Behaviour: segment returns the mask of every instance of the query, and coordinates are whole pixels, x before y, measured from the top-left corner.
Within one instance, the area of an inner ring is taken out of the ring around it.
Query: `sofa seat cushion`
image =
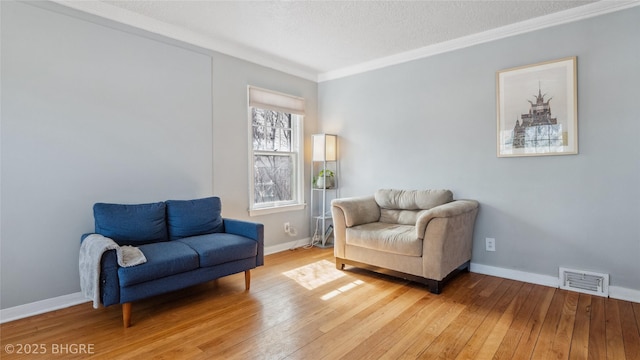
[[[391,253],[403,255],[421,257],[422,253],[423,244],[422,240],[417,238],[416,233],[415,226],[384,223],[380,222],[376,222],[356,226],[346,229],[346,244]]]
[[[161,242],[157,243],[149,244],[138,246],[145,256],[148,262],[142,264],[130,267],[121,267],[118,269],[119,281],[121,286],[127,286],[161,278],[172,275],[196,269],[199,267],[199,263],[198,254],[190,247],[182,243],[176,242]]]
[[[258,242],[242,236],[224,233],[209,234],[196,236],[173,241],[188,245],[199,255],[199,261],[201,267],[215,266],[216,265],[257,256],[258,246]]]

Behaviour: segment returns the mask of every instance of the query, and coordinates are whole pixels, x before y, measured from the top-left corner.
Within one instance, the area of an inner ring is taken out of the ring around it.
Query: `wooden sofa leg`
[[[126,302],[128,303],[123,303],[122,306],[123,322],[124,328],[127,328],[131,326],[131,315],[132,303],[130,302]]]
[[[250,288],[250,283],[251,277],[250,270],[246,270],[245,273],[245,288],[247,292]]]

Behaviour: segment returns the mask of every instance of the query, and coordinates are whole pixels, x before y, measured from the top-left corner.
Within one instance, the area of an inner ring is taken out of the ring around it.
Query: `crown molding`
[[[321,73],[275,56],[271,56],[236,44],[208,37],[187,29],[173,25],[96,0],[79,1],[69,0],[51,0],[52,2],[75,10],[179,41],[205,49],[218,52],[315,82],[324,82],[395,65],[513,36],[594,17],[640,5],[640,0],[602,0],[586,5],[562,11],[459,38],[362,63],[356,65]]]
[[[590,4],[558,12],[532,19],[520,22],[440,43],[374,60],[336,70],[323,73],[318,75],[318,82],[328,81],[387,67],[448,52],[509,37],[598,16],[626,9],[640,5],[640,0],[602,0]]]
[[[249,48],[229,42],[205,36],[199,33],[152,18],[96,0],[77,1],[71,0],[49,0],[54,3],[84,13],[95,16],[151,33],[199,47],[203,49],[210,50],[234,57],[305,79],[317,82],[317,72],[303,67],[276,56],[271,56],[262,52],[255,51]],[[83,19],[91,21],[95,19],[88,17]]]

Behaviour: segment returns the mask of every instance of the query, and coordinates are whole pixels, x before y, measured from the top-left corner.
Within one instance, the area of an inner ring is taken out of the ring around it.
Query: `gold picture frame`
[[[497,157],[505,157],[559,155],[578,154],[577,101],[577,60],[575,56],[502,70],[496,72],[497,104]]]

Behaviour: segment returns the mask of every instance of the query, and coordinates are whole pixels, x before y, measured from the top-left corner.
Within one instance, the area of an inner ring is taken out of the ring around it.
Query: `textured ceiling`
[[[189,30],[211,39],[292,64],[316,73],[324,73],[500,27],[590,3],[595,1],[539,1],[521,0],[499,1],[139,1],[102,1],[106,4]]]

